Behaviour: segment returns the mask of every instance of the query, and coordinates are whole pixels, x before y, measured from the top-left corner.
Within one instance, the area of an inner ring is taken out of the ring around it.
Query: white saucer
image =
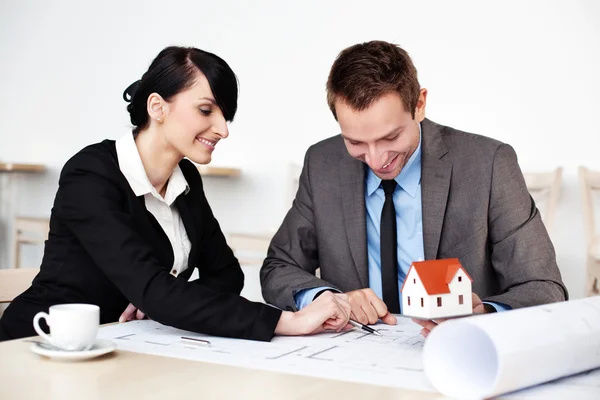
[[[90,350],[82,351],[70,351],[62,350],[47,343],[39,342],[32,343],[31,350],[35,353],[47,357],[68,361],[74,361],[88,359],[100,356],[111,352],[116,349],[115,343],[109,340],[98,339]]]

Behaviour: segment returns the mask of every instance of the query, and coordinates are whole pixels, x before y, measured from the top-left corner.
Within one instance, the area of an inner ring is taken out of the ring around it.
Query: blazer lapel
[[[193,218],[193,215],[188,204],[188,200],[193,198],[190,194],[186,194],[188,195],[182,193],[176,198],[175,203],[180,215],[184,225],[186,232],[191,243],[191,250],[189,255],[188,262],[189,269],[193,269],[195,257],[198,248],[198,244],[196,228],[196,224]]]
[[[448,151],[442,136],[440,126],[426,119],[421,123],[422,129],[422,174],[421,178],[422,198],[422,216],[425,259],[435,259],[437,255],[448,196],[452,171],[452,163],[441,159]]]
[[[143,237],[151,243],[155,255],[159,261],[166,269],[170,270],[174,260],[174,256],[171,244],[167,235],[159,223],[150,211],[148,211],[145,205],[145,199],[143,195],[136,197],[132,191],[131,195],[135,197],[136,201],[139,205],[133,215],[136,226],[139,226],[139,230]]]
[[[340,176],[342,203],[345,229],[350,250],[362,287],[369,287],[367,257],[366,216],[365,199],[364,195],[365,187],[365,171],[363,163],[345,154],[340,161]]]

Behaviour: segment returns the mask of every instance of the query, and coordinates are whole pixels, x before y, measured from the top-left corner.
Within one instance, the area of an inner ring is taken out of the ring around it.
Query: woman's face
[[[228,137],[229,133],[227,123],[220,108],[216,102],[207,79],[203,74],[199,74],[193,85],[174,96],[166,104],[163,110],[164,114],[164,119],[161,125],[161,129],[165,134],[166,141],[183,155],[198,164],[208,164],[212,158],[212,153],[220,140]]]

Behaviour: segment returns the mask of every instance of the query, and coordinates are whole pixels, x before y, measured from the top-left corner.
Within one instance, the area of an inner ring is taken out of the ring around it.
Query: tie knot
[[[381,180],[381,185],[383,189],[386,196],[392,194],[397,186],[397,182],[394,180]]]

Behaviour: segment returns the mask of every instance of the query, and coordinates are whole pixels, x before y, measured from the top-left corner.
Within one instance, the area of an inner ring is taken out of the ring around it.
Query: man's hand
[[[391,325],[396,325],[397,321],[395,316],[389,312],[385,303],[375,295],[372,289],[366,288],[345,293],[348,297],[352,310],[350,317],[352,319],[363,324],[374,324],[380,319],[385,323]]]
[[[445,321],[446,319],[426,320],[414,319],[413,317],[412,321],[422,326],[423,328],[420,333],[425,337],[427,337],[431,331],[439,324]],[[474,293],[472,293],[473,314],[482,314],[486,312],[484,305],[478,295]]]
[[[137,319],[138,320],[140,320],[146,318],[146,315],[141,310],[137,309],[134,305],[130,303],[125,310],[121,315],[119,318],[119,322],[121,323]]]
[[[345,294],[336,294],[326,291],[311,303],[298,312],[283,311],[274,333],[281,335],[305,335],[314,334],[330,330],[338,332],[345,330],[353,329],[353,326],[348,323],[351,307]]]

